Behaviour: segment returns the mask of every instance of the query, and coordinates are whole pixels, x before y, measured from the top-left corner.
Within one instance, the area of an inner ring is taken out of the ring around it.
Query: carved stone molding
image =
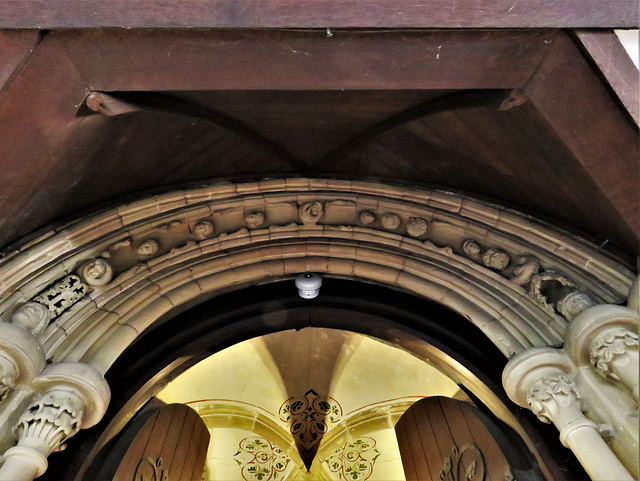
[[[553,285],[554,284],[558,285],[562,288],[567,288],[573,290],[577,287],[575,283],[562,274],[551,270],[546,270],[546,271],[533,275],[528,285],[527,294],[543,308],[549,312],[554,314],[554,302],[549,299],[549,295],[545,291],[545,286],[549,284]]]
[[[632,280],[631,272],[580,240],[510,210],[455,194],[431,190],[402,189],[377,183],[316,179],[288,179],[239,184],[226,183],[156,196],[81,220],[0,260],[0,319],[8,321],[13,313],[28,302],[39,302],[51,312],[50,322],[39,334],[48,357],[57,361],[70,356],[90,362],[101,357],[85,336],[91,334],[84,327],[100,325],[108,335],[95,340],[116,356],[133,331],[142,332],[152,320],[147,314],[138,316],[137,311],[160,312],[167,299],[177,307],[198,295],[211,295],[215,289],[228,289],[227,278],[236,289],[250,282],[267,282],[270,277],[281,279],[309,269],[329,275],[363,278],[437,300],[484,327],[488,335],[508,357],[530,346],[558,345],[566,327],[555,310],[555,297],[539,303],[547,293],[545,282],[538,277],[556,271],[578,287],[589,286],[586,293],[597,303],[622,301]],[[80,281],[69,273],[98,258],[113,268],[112,278],[102,286],[76,285],[81,292],[48,293],[56,299],[38,298],[56,284]],[[480,239],[478,255],[469,256],[462,246],[471,237]],[[540,289],[527,299],[529,286],[540,281]],[[86,296],[85,302],[76,311],[67,308]],[[256,253],[252,265],[247,264],[248,251]],[[36,313],[31,313],[30,326],[38,324]],[[73,346],[84,346],[85,352],[74,351]],[[100,370],[110,361],[100,358]],[[262,271],[260,280],[252,277]],[[305,241],[312,235],[314,244]]]

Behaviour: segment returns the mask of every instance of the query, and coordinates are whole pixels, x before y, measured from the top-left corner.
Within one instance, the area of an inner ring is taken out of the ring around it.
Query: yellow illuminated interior
[[[297,331],[285,331],[245,341],[212,355],[186,371],[168,384],[156,397],[166,403],[184,403],[195,409],[209,427],[211,438],[203,480],[318,480],[389,481],[405,479],[393,426],[402,413],[413,403],[424,397],[435,396],[466,398],[457,384],[428,363],[400,349],[363,335],[330,329],[307,328]],[[288,405],[296,401],[309,404],[308,411],[325,399],[333,409],[331,415],[318,414],[326,429],[311,446],[314,426],[305,424],[304,441],[292,431],[297,418],[285,419]],[[361,461],[356,465],[348,462],[356,454]],[[257,449],[265,461],[258,466]],[[259,478],[257,469],[265,470]],[[362,471],[353,472],[355,465]],[[305,468],[305,456],[310,469]]]

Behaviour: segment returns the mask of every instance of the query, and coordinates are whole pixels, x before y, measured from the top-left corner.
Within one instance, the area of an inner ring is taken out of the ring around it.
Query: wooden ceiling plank
[[[391,0],[318,0],[303,2],[296,0],[153,0],[29,0],[0,0],[0,28],[194,28],[392,28],[588,28],[592,27],[633,28],[638,26],[638,0],[562,0],[532,0],[516,2],[512,0],[479,1],[475,0],[424,0],[420,2],[399,2]]]
[[[227,31],[170,31],[111,30],[107,31],[61,31],[51,32],[64,46],[79,72],[92,89],[106,92],[123,91],[272,90],[347,90],[496,89],[521,87],[527,82],[545,55],[558,31],[547,30],[505,31],[382,31],[377,32],[337,31],[329,39],[324,31]]]
[[[16,30],[12,31],[0,31],[0,96],[5,92],[36,49],[42,38],[42,34],[37,30]]]
[[[576,45],[568,35],[562,35],[555,40],[553,48],[524,89],[527,96],[571,152],[591,179],[619,215],[622,222],[631,236],[640,237],[640,215],[638,201],[638,189],[640,149],[638,129],[612,96],[607,86],[601,79],[594,75],[588,60],[581,55]]]
[[[636,124],[640,125],[640,73],[625,50],[617,36],[612,30],[579,30],[574,32],[575,36],[580,44],[605,78],[617,97],[627,110]]]
[[[31,201],[36,197],[44,183],[51,181],[50,174],[59,159],[52,153],[56,145],[69,131],[69,127],[76,119],[77,107],[81,105],[88,91],[64,52],[54,40],[45,36],[35,52],[13,81],[0,100],[0,170],[4,186],[0,192],[0,246],[30,232],[35,226],[24,221],[31,217],[42,218],[42,213],[29,208]],[[56,183],[56,196],[58,200],[64,197],[63,189]]]

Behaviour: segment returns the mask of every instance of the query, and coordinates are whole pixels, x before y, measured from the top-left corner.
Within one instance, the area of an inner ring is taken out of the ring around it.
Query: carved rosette
[[[621,377],[620,368],[615,364],[631,365],[631,369],[638,370],[637,359],[637,354],[639,347],[639,338],[638,334],[628,329],[622,328],[609,330],[598,336],[593,340],[590,346],[590,361],[595,371],[605,378],[609,378],[618,381],[622,381]],[[635,352],[635,359],[630,358],[632,352]]]
[[[136,250],[138,255],[144,257],[150,257],[155,255],[159,250],[159,246],[158,242],[154,239],[146,239],[140,244]]]
[[[193,231],[194,236],[198,239],[202,240],[207,238],[213,235],[214,231],[214,224],[209,220],[201,220],[194,226]]]
[[[552,376],[545,376],[531,387],[528,392],[526,398],[528,404],[530,408],[540,420],[546,423],[557,422],[558,414],[564,409],[580,409],[580,402],[581,396],[574,381],[568,376],[560,374]]]
[[[584,293],[577,291],[573,291],[565,296],[564,298],[557,302],[556,306],[561,315],[567,320],[571,321],[579,314],[586,309],[597,304],[591,298],[591,297]]]
[[[394,213],[385,213],[382,217],[381,223],[384,229],[389,230],[394,230],[401,226],[401,220],[400,216]]]
[[[421,218],[411,218],[408,223],[406,228],[409,235],[413,237],[420,237],[426,234],[428,228],[428,224],[426,220]]]
[[[109,263],[105,259],[97,258],[89,261],[79,268],[78,272],[86,284],[93,286],[103,286],[109,283],[113,276],[113,269]]]
[[[299,206],[298,212],[300,219],[304,225],[313,225],[317,224],[319,220],[323,217],[324,213],[324,207],[323,203],[318,201],[311,202],[305,203]]]
[[[254,211],[245,215],[245,221],[247,228],[251,229],[255,229],[260,227],[265,224],[266,219],[265,214],[260,211]]]
[[[25,411],[14,428],[14,434],[18,440],[18,444],[22,447],[29,447],[37,450],[45,456],[65,448],[64,442],[79,430],[83,413],[81,400],[77,394],[69,391],[61,390],[53,390],[37,398]]]
[[[485,266],[492,269],[499,271],[506,269],[510,262],[510,256],[505,252],[495,248],[490,248],[485,251],[482,255],[482,261]]]
[[[359,212],[359,220],[363,225],[368,226],[372,225],[375,223],[376,219],[376,214],[368,210],[364,210]]]

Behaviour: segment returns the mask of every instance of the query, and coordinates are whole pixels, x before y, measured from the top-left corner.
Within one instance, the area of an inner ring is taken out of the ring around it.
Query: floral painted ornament
[[[375,462],[381,453],[376,449],[376,441],[370,437],[362,437],[351,442],[347,443],[341,448],[334,450],[333,454],[325,460],[330,471],[339,474],[341,480],[350,481],[363,481],[368,479],[373,473]]]
[[[234,454],[234,459],[241,469],[242,479],[246,481],[275,481],[281,479],[282,474],[287,468],[291,460],[282,450],[265,439],[260,437],[252,437],[250,438],[244,438],[239,444],[239,450]]]

